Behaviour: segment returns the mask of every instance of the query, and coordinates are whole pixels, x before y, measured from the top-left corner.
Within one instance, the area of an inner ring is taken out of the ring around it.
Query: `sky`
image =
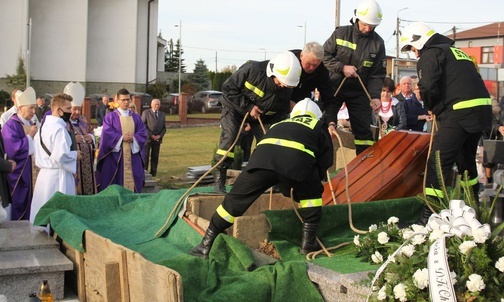
[[[188,73],[192,71],[197,60],[202,59],[210,71],[220,71],[225,67],[234,65],[238,67],[248,60],[268,60],[286,50],[302,48],[306,37],[306,42],[315,41],[323,44],[332,33],[336,25],[335,16],[336,0],[257,0],[251,1],[229,0],[186,0],[180,1],[159,0],[158,30],[164,39],[176,41],[181,36],[184,63]],[[383,20],[375,30],[384,40],[388,55],[396,56],[396,37],[394,33],[399,16],[401,29],[415,21],[428,22],[438,33],[450,35],[454,26],[458,32],[486,25],[495,22],[504,21],[504,0],[426,0],[410,1],[380,0],[379,3],[383,12]],[[354,0],[341,0],[340,25],[348,25],[354,10],[361,2]]]

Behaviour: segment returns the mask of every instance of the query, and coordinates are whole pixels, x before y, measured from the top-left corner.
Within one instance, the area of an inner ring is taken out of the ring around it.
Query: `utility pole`
[[[399,46],[400,28],[400,23],[399,12],[404,10],[408,9],[408,6],[397,11],[396,20],[396,33],[395,31],[396,37],[396,58],[399,58]]]
[[[452,29],[453,35],[453,40],[456,41],[456,28],[454,25]]]
[[[335,0],[335,28],[339,26],[340,24],[340,15],[341,5],[340,0]]]
[[[217,52],[216,50],[215,57],[215,72],[217,75]]]

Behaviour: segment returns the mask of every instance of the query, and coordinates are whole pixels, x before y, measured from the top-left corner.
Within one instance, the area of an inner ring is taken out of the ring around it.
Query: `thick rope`
[[[427,196],[425,193],[428,164],[430,157],[430,156],[432,149],[434,133],[437,131],[437,122],[436,117],[437,116],[433,115],[433,120],[431,130],[431,134],[429,142],[429,146],[427,156],[426,162],[424,170],[423,184],[424,196],[426,203],[427,206],[431,212],[436,213],[429,201],[428,202]],[[443,187],[444,189],[444,185],[443,183]],[[440,180],[443,181],[444,183],[444,180]]]
[[[240,136],[240,134],[244,126],[246,120],[249,114],[248,111],[244,117],[241,124],[234,141],[228,150],[226,151],[221,159],[205,173],[188,189],[186,191],[179,199],[173,208],[168,217],[166,221],[160,229],[156,232],[155,237],[160,236],[169,223],[171,219],[175,213],[175,211],[179,206],[182,201],[187,197],[192,189],[193,189],[208,175],[227,158],[227,156],[232,149],[233,149],[237,142]]]

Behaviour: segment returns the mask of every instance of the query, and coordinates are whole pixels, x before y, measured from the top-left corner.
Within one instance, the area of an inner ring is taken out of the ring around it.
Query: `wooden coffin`
[[[429,144],[430,134],[419,132],[395,131],[390,133],[350,161],[347,166],[350,202],[361,202],[399,198],[416,195],[422,191],[423,179]],[[332,193],[329,183],[324,184],[323,205],[329,205],[347,203],[347,195],[345,191],[346,182],[344,168],[331,179]],[[333,191],[335,200],[333,202]]]

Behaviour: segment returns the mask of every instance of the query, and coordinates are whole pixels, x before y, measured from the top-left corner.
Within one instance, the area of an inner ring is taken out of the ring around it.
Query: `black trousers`
[[[301,200],[321,198],[324,188],[321,182],[317,169],[313,168],[311,172],[305,180],[301,181],[295,181],[276,172],[271,170],[256,169],[252,171],[243,171],[237,178],[230,192],[226,194],[222,206],[228,213],[234,217],[242,216],[255,200],[269,188],[275,185],[279,187],[284,196],[290,196],[290,189],[293,188],[293,198],[297,203]],[[312,207],[299,209],[305,223],[317,223],[321,220],[322,209],[320,205],[316,207]],[[231,223],[225,220],[216,212],[212,215],[211,224],[212,228],[221,232],[231,226]]]
[[[366,95],[358,95],[337,97],[337,102],[345,102],[348,110],[353,135],[356,148],[356,154],[359,154],[369,147],[374,141],[373,135],[371,130],[372,118],[372,110],[370,106],[370,101]]]
[[[160,143],[148,139],[145,144],[144,147],[144,156],[145,170],[148,170],[149,166],[149,158],[150,160],[150,173],[152,176],[156,176],[157,172],[158,163],[160,150]]]
[[[223,153],[228,150],[234,141],[237,135],[239,135],[239,129],[244,117],[240,114],[223,106],[221,117],[221,134],[218,148],[221,153]],[[258,121],[249,117],[248,121],[251,127],[251,131],[257,142],[258,142],[264,137],[264,133]],[[274,123],[278,122],[286,116],[278,115],[272,115],[274,116],[266,117],[262,116],[262,121],[266,130]],[[234,158],[228,155],[228,156],[224,161],[219,168],[228,168],[232,165]],[[214,158],[215,162],[220,161],[223,155],[221,154],[215,154]],[[233,148],[230,152],[234,152]]]
[[[439,181],[437,176],[436,167],[436,151],[440,151],[440,159],[443,176],[445,183],[452,173],[454,163],[456,163],[459,174],[463,175],[465,171],[468,171],[469,180],[475,179],[478,175],[476,165],[476,154],[477,148],[482,132],[470,133],[465,130],[455,121],[448,118],[439,123],[439,127],[433,138],[433,144],[428,163],[426,181],[426,189],[433,188],[440,189]],[[476,183],[473,187],[474,192],[477,193],[480,184]],[[478,197],[476,193],[476,198]]]

